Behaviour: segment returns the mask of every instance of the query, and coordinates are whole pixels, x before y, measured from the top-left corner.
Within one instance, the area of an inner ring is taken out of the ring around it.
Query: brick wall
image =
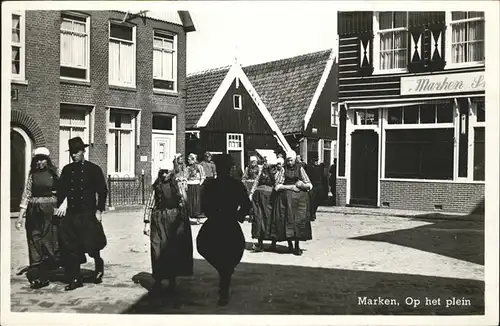
[[[336,206],[346,206],[346,193],[347,179],[343,178],[338,178],[337,176],[336,183]]]
[[[26,11],[25,22],[25,78],[28,84],[11,83],[12,89],[18,89],[18,100],[11,102],[13,124],[21,127],[31,136],[35,146],[47,146],[56,162],[58,157],[58,134],[53,130],[58,130],[59,122],[59,111],[60,95],[58,91],[59,87],[59,56],[60,46],[59,21],[60,13],[56,11]],[[41,131],[42,135],[35,135]]]
[[[470,183],[415,182],[407,181],[381,181],[381,207],[388,207],[383,203],[389,203],[389,208],[428,211],[435,211],[435,205],[442,205],[442,211],[449,212],[470,213],[479,206],[484,206],[484,184]]]
[[[136,25],[136,89],[130,90],[121,89],[108,85],[108,58],[109,54],[108,25],[110,19],[122,19],[125,14],[108,11],[92,11],[84,12],[91,16],[90,31],[90,83],[64,81],[60,80],[60,11],[28,11],[26,15],[26,73],[27,85],[12,84],[12,88],[19,90],[19,101],[12,101],[12,109],[28,114],[36,123],[42,132],[47,146],[51,151],[54,162],[58,165],[60,103],[75,103],[95,108],[94,142],[89,149],[90,160],[101,166],[103,171],[107,171],[106,122],[106,107],[120,107],[141,109],[141,126],[140,145],[136,149],[136,160],[135,171],[138,175],[143,168],[146,175],[150,175],[152,112],[174,114],[177,118],[176,143],[176,151],[183,153],[185,145],[184,138],[185,121],[186,71],[186,36],[181,26],[150,19],[144,21],[138,17],[129,22]],[[170,95],[153,93],[153,29],[165,30],[178,34],[178,94]],[[148,156],[148,162],[140,162],[140,156]],[[34,127],[25,126],[19,122],[29,132]]]

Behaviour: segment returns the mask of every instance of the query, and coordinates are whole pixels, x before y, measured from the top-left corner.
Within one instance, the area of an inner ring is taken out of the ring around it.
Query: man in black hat
[[[65,287],[66,292],[83,286],[80,270],[81,256],[86,253],[94,259],[95,265],[94,284],[102,283],[104,268],[104,262],[99,253],[106,245],[106,237],[101,223],[107,195],[106,181],[100,167],[84,159],[85,148],[88,147],[79,136],[68,140],[70,154],[74,162],[65,166],[62,170],[57,191],[58,203],[59,207],[67,197],[67,208],[59,210],[58,215],[65,215],[60,227],[61,249],[67,275],[69,279],[69,285]],[[99,198],[96,202],[96,193]]]

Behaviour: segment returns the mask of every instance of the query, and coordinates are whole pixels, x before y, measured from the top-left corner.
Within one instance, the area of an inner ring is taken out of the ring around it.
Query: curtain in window
[[[86,68],[87,64],[87,35],[85,35],[86,27],[85,23],[63,21],[61,24],[61,42],[60,46],[61,50],[61,65],[82,68]]]
[[[153,77],[156,78],[162,78],[162,51],[157,49],[154,49],[153,54]],[[156,43],[156,38],[155,41]]]
[[[116,163],[115,165],[116,149],[116,131],[114,130],[109,130],[108,137],[108,153],[107,157],[108,173],[112,175],[112,177],[115,171],[116,173],[115,169]]]
[[[469,61],[480,61],[484,60],[484,55],[483,51],[484,47],[484,21],[476,21],[474,22],[470,22],[468,28],[468,39],[470,42],[468,48],[468,52],[467,56]]]
[[[131,174],[132,173],[131,168],[132,164],[132,154],[133,142],[132,135],[131,131],[124,131],[120,131],[121,135],[120,139],[121,143],[119,144],[120,148],[121,157],[120,158],[120,172]]]
[[[132,85],[134,80],[134,72],[135,68],[134,55],[134,48],[133,44],[122,42],[118,42],[110,39],[109,53],[110,79],[112,82],[116,82],[124,84],[128,84]]]
[[[484,21],[473,21],[471,22],[467,22],[455,24],[452,25],[452,60],[454,63],[471,62],[484,60]]]

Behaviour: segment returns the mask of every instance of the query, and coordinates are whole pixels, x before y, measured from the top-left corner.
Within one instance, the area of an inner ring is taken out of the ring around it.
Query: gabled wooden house
[[[261,99],[238,63],[231,66],[209,70],[189,75],[187,79],[188,88],[187,95],[186,122],[186,153],[195,153],[199,155],[206,151],[214,153],[227,153],[231,155],[238,166],[243,169],[248,163],[249,156],[268,151],[275,151],[280,152],[290,150],[288,143]]]
[[[315,155],[327,166],[331,165],[336,155],[336,146],[338,117],[337,94],[337,64],[333,51],[330,49],[275,61],[244,67],[244,71],[289,144],[307,163]]]

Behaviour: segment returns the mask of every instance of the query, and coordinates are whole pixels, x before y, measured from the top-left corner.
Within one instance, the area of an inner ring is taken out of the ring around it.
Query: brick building
[[[186,69],[186,34],[195,30],[189,12],[141,12],[136,14],[117,11],[16,11],[12,15],[11,127],[11,210],[17,210],[31,158],[32,149],[39,146],[48,146],[54,163],[60,168],[71,161],[67,150],[67,139],[80,135],[88,144],[87,158],[99,165],[111,179],[116,178],[135,180],[143,174],[149,179],[161,167],[170,164],[174,152],[184,152]]]
[[[339,101],[340,109],[339,156],[337,186],[337,204],[364,205],[421,210],[434,210],[469,212],[484,207],[485,111],[484,12],[338,12],[339,56]]]

